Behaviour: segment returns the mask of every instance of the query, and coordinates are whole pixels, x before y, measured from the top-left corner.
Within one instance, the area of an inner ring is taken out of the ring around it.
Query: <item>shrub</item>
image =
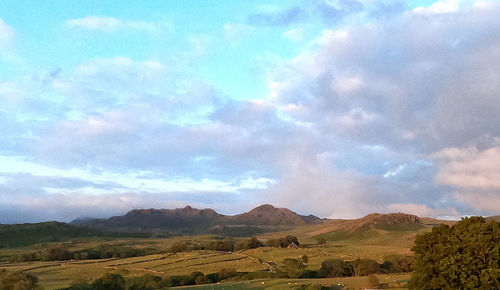
[[[394,273],[407,272],[411,272],[414,264],[415,262],[415,257],[413,256],[404,256],[396,254],[392,254],[385,257],[384,256],[384,261],[381,266],[381,270],[386,273]]]
[[[0,289],[5,290],[27,290],[38,289],[38,279],[34,276],[30,274],[19,272],[9,272],[3,269],[0,269]]]
[[[259,241],[256,237],[251,237],[251,238],[238,242],[235,246],[236,249],[239,250],[252,249],[257,248],[263,246],[263,243]]]
[[[288,235],[285,237],[284,237],[277,239],[271,239],[267,240],[266,245],[270,247],[282,247],[282,248],[290,246],[299,246],[300,244],[297,238],[298,237],[296,237],[292,235]]]
[[[306,267],[302,262],[296,259],[290,258],[286,258],[283,260],[283,264],[281,268],[280,266],[280,272],[284,272],[289,278],[297,278],[301,276],[304,271]]]
[[[206,247],[206,249],[216,251],[227,251],[229,252],[234,250],[234,243],[233,241],[225,240],[221,240],[217,241],[213,241],[209,243]]]
[[[131,290],[151,290],[158,289],[162,287],[162,278],[151,274],[147,274],[139,277],[129,278],[128,285],[128,289]]]
[[[175,253],[187,251],[188,247],[185,243],[177,242],[170,247],[169,252]]]
[[[117,274],[109,274],[109,273],[98,279],[91,285],[94,286],[90,289],[101,290],[122,290],[126,289],[125,284],[125,280],[121,275]]]
[[[322,262],[321,267],[319,272],[319,276],[322,277],[332,278],[350,276],[348,265],[344,260],[340,259],[329,259]]]
[[[359,277],[360,276],[365,276],[370,274],[379,273],[380,271],[380,266],[376,261],[369,259],[357,259],[348,263],[349,267],[351,268],[354,275],[355,276]]]

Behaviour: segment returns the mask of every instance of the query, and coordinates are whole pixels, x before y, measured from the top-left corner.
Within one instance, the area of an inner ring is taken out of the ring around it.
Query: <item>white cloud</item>
[[[463,189],[455,192],[453,196],[458,200],[468,205],[475,210],[473,214],[488,215],[498,215],[498,210],[500,207],[500,194],[498,190],[473,190]]]
[[[450,219],[458,219],[461,215],[453,208],[441,208],[437,209],[431,208],[424,204],[403,203],[401,204],[391,204],[387,205],[387,209],[391,212],[400,212],[412,214],[416,215],[420,217],[436,217]]]
[[[252,26],[244,24],[238,23],[232,23],[228,22],[223,25],[224,36],[233,46],[237,44],[243,39],[247,36],[251,34],[255,30]]]
[[[14,29],[12,28],[0,18],[0,49],[5,48],[11,44],[14,38],[15,34]]]
[[[404,14],[395,21],[378,22],[337,30],[325,31],[312,49],[296,57],[270,73],[271,96],[281,108],[282,119],[310,124],[310,130],[323,137],[309,136],[311,151],[330,150],[334,156],[351,156],[351,159],[332,159],[333,170],[325,170],[315,178],[303,183],[314,185],[313,196],[318,196],[317,208],[330,208],[334,216],[346,208],[356,207],[363,210],[387,210],[386,204],[394,204],[415,212],[444,216],[470,212],[473,207],[441,185],[456,184],[462,186],[497,186],[498,174],[492,163],[478,165],[477,174],[459,170],[445,177],[446,165],[439,163],[437,168],[439,184],[435,182],[433,166],[411,170],[405,166],[394,175],[388,174],[385,182],[384,175],[401,165],[414,163],[448,147],[464,147],[483,143],[487,140],[500,136],[500,108],[498,100],[500,77],[495,64],[500,60],[500,27],[497,14],[500,10],[498,3],[480,7],[459,6],[461,13],[449,13],[445,16],[433,12],[422,18],[410,13]],[[384,166],[365,165],[364,169],[380,167],[378,178],[363,183],[364,176],[345,175],[346,168],[361,171],[354,161],[361,151],[350,151],[367,144],[379,145],[394,153]],[[336,190],[337,182],[327,183],[322,180],[337,180],[338,176],[345,176],[339,184],[357,184],[347,190]],[[444,2],[432,8],[443,12],[455,10],[454,2]],[[306,193],[308,189],[296,185],[286,189],[291,199],[300,199],[292,188],[299,188]],[[326,205],[327,198],[340,201],[340,206]],[[301,174],[296,174],[290,183],[300,179]],[[418,172],[423,170],[427,172],[423,180]],[[496,160],[490,153],[485,159]],[[464,162],[463,169],[472,164]],[[398,198],[396,202],[387,197]],[[305,168],[315,163],[306,163]]]
[[[294,42],[298,42],[303,40],[304,36],[304,32],[303,29],[299,28],[294,28],[283,32],[282,36]]]
[[[150,32],[170,32],[172,29],[172,24],[167,21],[160,21],[156,22],[148,21],[142,21],[126,20],[110,17],[87,16],[83,18],[67,20],[67,25],[71,28],[87,30],[92,30],[108,32],[119,30],[141,31]]]
[[[464,148],[447,148],[442,150],[434,155],[438,162],[439,166],[439,170],[435,178],[439,183],[467,189],[493,189],[500,190],[500,147],[494,147],[483,150],[480,150],[476,147],[468,147]]]
[[[428,7],[418,7],[413,10],[414,13],[421,14],[437,14],[452,13],[458,11],[460,2],[459,0],[441,0],[439,1],[434,3]]]

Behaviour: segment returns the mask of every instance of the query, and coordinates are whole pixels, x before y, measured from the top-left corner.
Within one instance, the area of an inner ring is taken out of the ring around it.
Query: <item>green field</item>
[[[411,255],[411,248],[417,233],[428,231],[431,228],[423,227],[407,229],[401,228],[390,229],[372,228],[361,233],[348,233],[337,230],[326,232],[318,232],[319,227],[309,226],[290,231],[267,234],[257,237],[262,240],[279,237],[288,234],[295,234],[306,247],[292,248],[276,248],[266,247],[230,252],[199,250],[176,253],[170,253],[169,248],[176,242],[191,244],[213,241],[221,238],[210,235],[178,237],[157,239],[147,238],[120,238],[112,240],[99,238],[84,238],[69,242],[40,244],[24,247],[0,249],[0,257],[6,258],[12,255],[46,248],[52,246],[62,246],[73,251],[91,248],[101,245],[124,245],[139,248],[156,248],[160,254],[126,258],[116,258],[84,260],[15,262],[0,262],[0,268],[12,271],[21,271],[32,274],[38,277],[40,285],[47,289],[56,289],[69,286],[73,283],[94,279],[102,276],[106,273],[117,273],[127,277],[140,276],[146,274],[152,274],[164,277],[183,275],[198,271],[207,274],[216,272],[224,268],[234,269],[239,272],[273,271],[286,258],[298,258],[308,255],[307,270],[318,270],[324,260],[331,258],[340,258],[346,260],[353,260],[359,258],[367,258],[382,262],[383,257],[392,254]],[[292,289],[304,284],[336,285],[341,284],[354,288],[367,286],[366,277],[351,277],[347,278],[325,279],[269,279],[238,282],[230,282],[207,286],[191,286],[192,288],[211,289],[228,289],[255,288]],[[380,275],[380,282],[393,284],[397,281],[407,280],[409,275]],[[315,242],[319,236],[327,240],[326,244],[320,245]]]

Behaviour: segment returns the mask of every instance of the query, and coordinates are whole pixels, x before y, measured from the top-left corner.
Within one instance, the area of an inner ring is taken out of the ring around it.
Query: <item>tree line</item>
[[[223,251],[230,252],[249,249],[252,249],[266,246],[271,247],[276,247],[283,248],[291,246],[295,247],[301,245],[296,237],[292,235],[288,235],[288,236],[276,239],[268,239],[265,243],[259,240],[255,237],[250,238],[238,241],[224,239],[202,243],[195,243],[179,242],[175,243],[169,248],[169,252],[174,252],[172,253],[198,250],[204,250]]]
[[[412,271],[415,260],[413,256],[406,256],[395,254],[384,257],[382,264],[372,259],[357,259],[349,261],[335,258],[323,261],[319,270],[306,270],[308,257],[305,255],[298,259],[286,258],[283,260],[282,265],[277,268],[277,276],[283,278],[329,278],[366,276],[372,274],[383,274],[408,272]]]
[[[82,250],[72,251],[61,245],[54,245],[42,250],[18,254],[11,256],[6,259],[10,262],[39,261],[51,261],[78,260],[95,259],[118,258],[124,258],[150,255],[159,253],[159,250],[152,248],[137,248],[128,246],[108,245],[100,245],[96,247]]]

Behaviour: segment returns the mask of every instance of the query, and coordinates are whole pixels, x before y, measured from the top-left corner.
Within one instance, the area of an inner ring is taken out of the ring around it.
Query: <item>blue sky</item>
[[[500,154],[499,103],[500,21],[496,20],[500,7],[497,1],[450,0],[430,1],[360,0],[309,0],[293,1],[149,1],[140,5],[133,1],[2,1],[0,12],[0,223],[70,220],[82,216],[105,217],[123,213],[134,208],[169,208],[182,206],[209,207],[230,215],[266,203],[324,217],[359,217],[371,212],[408,212],[424,216],[451,217],[474,214],[495,215],[500,207]]]

